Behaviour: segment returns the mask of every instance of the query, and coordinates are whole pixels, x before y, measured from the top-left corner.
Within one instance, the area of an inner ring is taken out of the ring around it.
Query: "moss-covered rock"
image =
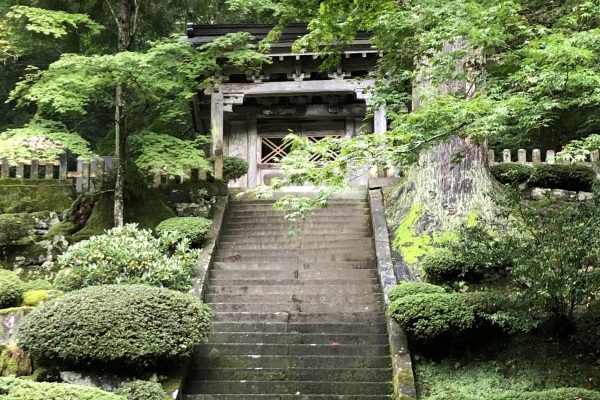
[[[69,208],[75,195],[75,191],[71,180],[20,179],[4,178],[0,180],[0,213],[15,213],[45,211],[62,211]]]
[[[13,346],[8,346],[1,348],[0,357],[0,376],[30,376],[33,372],[33,364],[31,356],[17,347]]]
[[[30,290],[22,293],[22,306],[28,306],[35,307],[39,305],[48,300],[59,297],[63,292],[56,290]]]

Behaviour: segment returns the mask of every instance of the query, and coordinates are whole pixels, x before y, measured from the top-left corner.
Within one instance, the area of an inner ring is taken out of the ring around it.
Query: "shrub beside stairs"
[[[354,192],[350,197],[360,198],[332,200],[329,207],[316,213],[303,222],[298,235],[290,236],[290,223],[283,220],[282,214],[274,211],[270,201],[235,201],[230,203],[210,276],[205,300],[215,313],[215,322],[207,344],[196,352],[183,392],[184,400],[200,400],[305,399],[388,400],[392,390],[392,377],[390,355],[382,295],[378,281],[371,225],[366,194]]]

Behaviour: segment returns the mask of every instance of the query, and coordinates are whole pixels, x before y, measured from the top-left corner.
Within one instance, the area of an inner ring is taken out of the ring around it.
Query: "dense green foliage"
[[[536,167],[528,186],[577,191],[592,191],[596,178],[596,174],[592,168],[586,166],[572,165],[562,165],[558,164],[550,165],[547,164]]]
[[[97,388],[61,383],[56,383],[36,382],[26,379],[22,379],[11,377],[0,377],[0,399],[7,400],[125,400],[125,397],[103,391]]]
[[[33,219],[18,215],[10,215],[0,214],[0,246],[16,242],[28,236],[33,228]]]
[[[475,320],[473,307],[466,299],[466,295],[459,293],[436,293],[432,294],[421,294],[411,295],[399,298],[392,302],[388,312],[400,325],[411,338],[418,341],[426,341],[450,333],[456,333],[472,327]]]
[[[446,248],[435,248],[424,256],[421,262],[421,267],[428,282],[435,283],[441,283],[458,279],[462,277],[464,272],[464,262],[460,254],[454,252],[450,249]]]
[[[496,180],[504,184],[523,184],[529,181],[534,171],[534,168],[526,165],[515,163],[502,163],[490,167],[490,171]]]
[[[223,159],[223,182],[226,183],[230,181],[235,181],[244,175],[248,172],[249,164],[245,159],[237,157],[229,157],[225,156]]]
[[[170,239],[177,243],[182,239],[186,238],[193,243],[200,243],[206,236],[212,224],[211,220],[201,217],[177,217],[164,220],[156,227],[157,234],[162,235],[170,232]]]
[[[104,285],[74,291],[34,309],[23,322],[18,335],[18,345],[36,357],[55,362],[80,365],[103,365],[139,367],[155,366],[171,358],[189,355],[196,346],[206,340],[212,317],[210,309],[200,301],[186,294],[166,289],[142,285]]]
[[[391,303],[395,300],[406,296],[420,294],[429,294],[444,293],[447,291],[442,287],[430,284],[423,282],[401,281],[387,292],[388,297]]]
[[[57,258],[56,265],[62,270],[53,283],[58,290],[70,291],[89,286],[108,284],[141,283],[183,291],[189,289],[195,268],[198,252],[189,247],[191,241],[172,234],[165,234],[157,238],[148,230],[138,229],[135,224],[129,224],[122,228],[114,228],[101,235],[94,236],[87,240],[75,244]]]
[[[23,283],[21,280],[14,272],[2,269],[0,269],[0,308],[5,308],[18,305],[21,300],[21,294],[23,291]]]
[[[166,394],[159,383],[157,382],[137,380],[126,383],[114,393],[123,396],[128,400],[164,400]]]
[[[32,279],[34,280],[24,281],[23,284],[23,291],[40,290],[53,290],[54,288],[51,282],[48,281],[44,279]]]
[[[483,397],[478,395],[474,396],[466,394],[458,395],[453,395],[452,399],[455,400],[564,400],[568,399],[587,400],[600,400],[600,392],[579,388],[561,388],[559,389],[552,389],[541,391],[526,392],[506,391],[499,394],[490,394]],[[447,399],[447,394],[442,394],[444,395],[428,397],[428,400],[442,400]]]

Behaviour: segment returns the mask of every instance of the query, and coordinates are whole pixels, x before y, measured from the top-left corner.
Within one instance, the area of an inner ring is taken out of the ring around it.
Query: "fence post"
[[[18,162],[17,164],[16,173],[16,177],[17,179],[21,179],[24,178],[24,163],[22,162]]]
[[[598,170],[598,166],[600,159],[600,153],[598,149],[594,150],[593,149],[590,153],[590,157],[591,167],[596,171]]]
[[[67,154],[66,152],[60,155],[59,179],[63,180],[68,178],[67,177]]]
[[[6,157],[2,159],[2,163],[1,174],[2,178],[8,178],[9,176],[9,165],[8,160]]]
[[[533,149],[532,154],[532,164],[533,166],[537,166],[541,165],[541,153],[539,149]]]
[[[519,149],[518,152],[518,163],[521,164],[526,164],[526,150],[524,149]]]
[[[553,150],[547,150],[546,155],[546,163],[549,164],[554,164],[555,162],[555,151]]]
[[[52,162],[46,162],[45,167],[45,178],[48,179],[53,179],[54,169],[54,163]]]
[[[84,192],[88,192],[90,188],[90,163],[87,161],[82,161],[82,191]]]
[[[98,192],[101,188],[101,186],[105,176],[105,161],[103,158],[99,157],[96,161],[96,165],[94,182],[94,186],[93,190]]]
[[[510,163],[511,161],[511,153],[510,149],[504,149],[503,152],[503,163]]]
[[[31,160],[31,167],[30,178],[33,179],[38,179],[39,177],[39,161],[37,160]]]

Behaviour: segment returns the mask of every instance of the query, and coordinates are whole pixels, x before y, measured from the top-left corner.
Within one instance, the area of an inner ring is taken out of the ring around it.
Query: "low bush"
[[[34,382],[30,380],[8,377],[0,377],[0,399],[13,400],[127,400],[122,396],[106,392],[96,388],[59,383]]]
[[[527,392],[506,391],[502,393],[485,395],[485,397],[460,394],[452,394],[452,400],[600,400],[600,392],[581,388],[558,388],[539,391]],[[427,400],[448,400],[447,393],[428,397]]]
[[[32,279],[34,280],[24,281],[23,284],[23,290],[24,292],[28,291],[37,290],[51,290],[55,289],[51,282],[48,281],[44,279]]]
[[[175,218],[170,218],[163,221],[156,227],[156,231],[160,236],[168,232],[173,234],[170,238],[178,243],[181,239],[185,238],[189,239],[192,243],[200,243],[206,236],[212,224],[211,220],[201,217],[173,217]]]
[[[406,296],[420,294],[425,294],[446,293],[446,290],[442,287],[430,284],[423,282],[401,281],[387,292],[388,297],[391,303],[395,300]]]
[[[79,366],[98,365],[134,367],[154,366],[169,359],[190,354],[194,347],[206,340],[211,323],[212,313],[204,303],[186,294],[166,289],[143,285],[106,285],[91,287],[68,293],[31,311],[21,326],[18,335],[18,345],[34,356],[45,360]]]
[[[529,187],[540,187],[552,189],[561,189],[575,191],[592,191],[596,178],[596,174],[591,167],[576,165],[545,164],[536,167],[534,172],[528,184]]]
[[[464,262],[461,256],[457,253],[447,248],[435,248],[424,256],[421,262],[421,266],[428,282],[435,283],[443,283],[449,281],[453,281],[460,278],[464,271]]]
[[[502,163],[490,167],[490,171],[496,180],[504,184],[523,184],[529,181],[535,169],[526,165],[515,163]]]
[[[28,236],[33,228],[33,220],[30,218],[22,217],[14,215],[0,215],[0,246],[10,244]]]
[[[19,305],[21,299],[21,295],[23,291],[23,284],[21,280],[14,272],[2,269],[0,269],[0,308],[6,308]]]
[[[150,381],[137,380],[126,383],[114,393],[124,396],[128,400],[164,400],[166,394],[159,383]]]
[[[62,292],[54,290],[29,290],[22,293],[22,301],[21,305],[27,307],[36,307],[44,302],[60,296],[62,295]]]
[[[465,295],[461,293],[436,293],[434,294],[423,294],[411,295],[399,298],[392,302],[389,308],[390,316],[394,318],[412,339],[419,341],[426,341],[447,333],[456,333],[472,327],[475,320],[475,309],[468,301]]]
[[[198,251],[190,248],[188,240],[180,240],[173,246],[174,240],[167,235],[155,238],[149,230],[139,230],[135,224],[129,224],[124,227],[111,229],[106,234],[95,236],[72,246],[63,254],[57,257],[56,266],[62,269],[54,281],[54,286],[59,290],[70,291],[90,286],[108,284],[139,283],[185,291],[189,289],[197,261]]]

